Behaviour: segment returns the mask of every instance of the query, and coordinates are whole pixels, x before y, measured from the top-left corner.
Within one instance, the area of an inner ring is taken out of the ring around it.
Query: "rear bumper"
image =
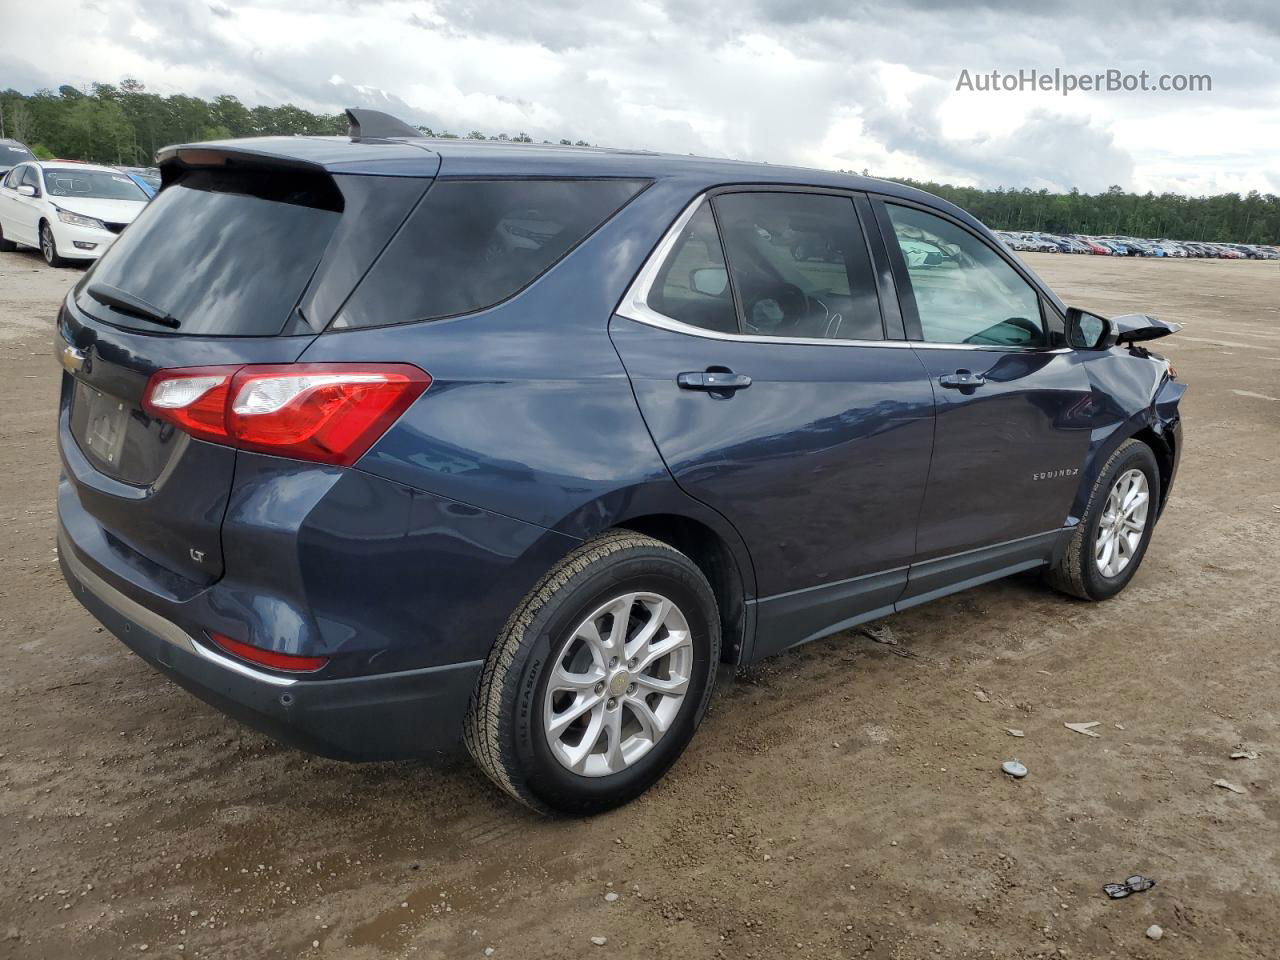
[[[79,556],[61,526],[59,530],[59,561],[65,578],[76,598],[111,632],[140,657],[197,697],[280,741],[320,755],[343,760],[375,760],[442,757],[456,753],[461,741],[462,721],[483,661],[456,663],[394,673],[328,680],[310,680],[262,672],[207,648],[178,625],[132,599],[95,573]]]

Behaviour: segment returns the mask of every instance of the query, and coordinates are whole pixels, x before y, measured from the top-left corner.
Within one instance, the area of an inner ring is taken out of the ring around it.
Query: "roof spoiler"
[[[380,111],[357,108],[347,108],[345,112],[349,122],[349,135],[352,139],[369,138],[380,138],[422,137],[421,131],[391,115]]]

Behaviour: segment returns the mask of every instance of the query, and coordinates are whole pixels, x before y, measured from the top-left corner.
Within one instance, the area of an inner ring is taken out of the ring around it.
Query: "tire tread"
[[[1124,458],[1136,447],[1146,446],[1139,440],[1130,438],[1119,445],[1108,459],[1099,473],[1085,510],[1065,551],[1061,560],[1048,571],[1047,580],[1052,587],[1066,594],[1086,600],[1096,599],[1089,592],[1085,579],[1085,565],[1090,562],[1086,548],[1086,534],[1099,497],[1105,498],[1110,493],[1110,480],[1114,464]]]
[[[664,552],[688,564],[688,558],[669,544],[633,531],[618,529],[584,543],[565,557],[536,584],[510,616],[482,669],[464,724],[464,744],[479,767],[495,784],[517,801],[542,814],[555,813],[552,809],[533,794],[521,781],[510,748],[503,742],[505,695],[509,673],[517,664],[527,630],[543,607],[575,578],[606,558],[621,551],[639,549]]]

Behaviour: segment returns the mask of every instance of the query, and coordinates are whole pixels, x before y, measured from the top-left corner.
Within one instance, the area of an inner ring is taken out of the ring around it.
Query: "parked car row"
[[[1145,239],[1121,236],[1058,235],[1038,232],[994,231],[1008,248],[1022,252],[1068,253],[1119,256],[1280,260],[1280,247],[1275,246],[1191,241],[1177,241],[1166,239]]]

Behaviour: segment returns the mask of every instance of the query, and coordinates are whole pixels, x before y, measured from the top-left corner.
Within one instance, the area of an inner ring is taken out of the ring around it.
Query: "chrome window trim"
[[[708,201],[710,191],[704,191],[695,197],[684,209],[661,239],[634,279],[615,312],[618,316],[667,331],[713,340],[769,344],[809,345],[833,347],[872,347],[999,351],[1003,352],[1070,353],[1071,347],[1046,350],[1041,348],[997,345],[952,344],[890,339],[864,340],[766,336],[715,331],[684,323],[651,308],[647,301],[658,275],[684,229],[703,204]]]

